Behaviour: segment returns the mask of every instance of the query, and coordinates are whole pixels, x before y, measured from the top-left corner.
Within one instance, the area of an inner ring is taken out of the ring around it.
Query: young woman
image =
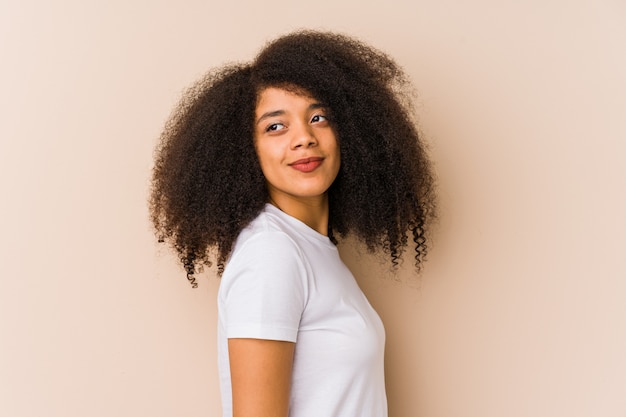
[[[251,63],[228,66],[212,71],[189,91],[166,127],[157,152],[151,201],[151,216],[160,239],[169,241],[178,253],[193,287],[197,268],[215,262],[222,277],[218,297],[219,320],[218,327],[219,361],[224,417],[383,417],[387,415],[383,362],[385,329],[338,254],[335,244],[349,233],[360,238],[371,251],[382,250],[396,267],[411,236],[415,266],[420,269],[427,247],[426,233],[435,208],[432,175],[428,158],[412,119],[409,86],[402,70],[386,55],[352,38],[332,33],[305,31],[290,34],[269,43]]]

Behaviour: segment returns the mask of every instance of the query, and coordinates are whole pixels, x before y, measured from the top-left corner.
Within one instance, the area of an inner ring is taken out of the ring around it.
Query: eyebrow
[[[275,111],[270,111],[265,113],[258,118],[256,122],[257,125],[262,121],[268,118],[279,116],[286,114],[286,110],[273,110]],[[321,103],[315,102],[317,103],[313,103],[308,106],[307,110],[313,110],[326,107]]]

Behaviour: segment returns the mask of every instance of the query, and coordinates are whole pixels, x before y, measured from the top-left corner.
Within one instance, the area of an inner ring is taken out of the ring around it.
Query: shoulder
[[[256,259],[279,258],[284,261],[288,255],[297,256],[301,255],[297,237],[287,224],[268,207],[266,207],[246,228],[242,230],[236,241],[232,253],[228,262],[227,267],[234,263],[240,262],[242,257],[245,259]]]
[[[262,286],[277,287],[283,286],[304,291],[309,274],[303,251],[286,225],[265,209],[250,225],[243,230],[237,240],[233,251],[226,265],[221,286],[225,289],[241,285],[253,288],[258,288]]]

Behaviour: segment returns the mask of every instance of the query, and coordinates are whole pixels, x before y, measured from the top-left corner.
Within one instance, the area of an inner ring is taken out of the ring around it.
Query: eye
[[[277,131],[282,130],[286,128],[284,124],[280,123],[273,123],[266,127],[265,131],[268,132]]]
[[[322,115],[316,115],[312,117],[311,121],[312,123],[316,123],[321,122],[328,121],[328,119],[326,116]]]

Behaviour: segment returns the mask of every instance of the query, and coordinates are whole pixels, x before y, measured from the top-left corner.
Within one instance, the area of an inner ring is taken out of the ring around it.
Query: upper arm
[[[288,417],[291,376],[295,344],[291,342],[259,339],[239,338],[228,339],[228,347],[230,366],[233,408],[233,417]]]
[[[307,281],[308,274],[299,249],[287,235],[277,232],[267,232],[250,237],[232,256],[222,278],[218,298],[220,317],[228,338],[247,338],[290,341],[296,341],[302,314],[305,308],[308,296]]]
[[[220,284],[219,303],[220,319],[227,337],[231,384],[233,417],[287,417],[288,413],[294,350],[301,317],[306,304],[307,292],[306,280],[307,274],[298,248],[285,233],[271,232],[256,235],[248,238],[231,259]]]

